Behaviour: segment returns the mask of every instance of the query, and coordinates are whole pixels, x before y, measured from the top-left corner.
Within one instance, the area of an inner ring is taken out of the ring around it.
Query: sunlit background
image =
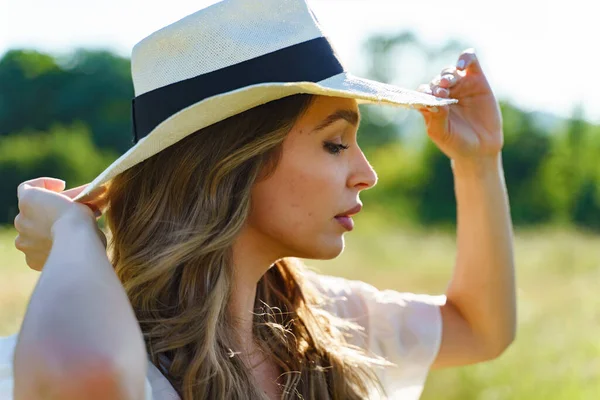
[[[454,63],[461,50],[474,47],[503,109],[506,141],[503,157],[515,225],[518,276],[519,328],[517,340],[503,356],[487,364],[431,373],[423,399],[600,399],[600,296],[596,293],[600,280],[600,242],[597,237],[600,224],[600,88],[597,77],[600,63],[597,41],[600,31],[594,2],[587,0],[555,1],[444,1],[308,0],[347,68],[355,74],[412,88],[430,80],[441,68]],[[21,254],[12,248],[15,234],[10,225],[16,213],[16,187],[21,181],[38,176],[55,176],[66,180],[69,188],[87,182],[130,146],[129,101],[132,95],[128,56],[133,45],[150,33],[215,1],[150,1],[0,0],[0,223],[6,224],[0,235],[0,336],[17,332],[38,274],[27,269]],[[311,263],[327,273],[368,281],[381,288],[430,293],[442,293],[450,277],[455,251],[453,225],[456,217],[451,173],[447,159],[426,141],[420,115],[413,111],[371,106],[361,108],[363,120],[358,139],[381,178],[378,187],[364,194],[365,211],[356,217],[357,229],[347,236],[347,250],[337,260]]]

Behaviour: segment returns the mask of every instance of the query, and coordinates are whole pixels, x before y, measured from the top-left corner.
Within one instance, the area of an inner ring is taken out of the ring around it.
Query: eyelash
[[[324,146],[327,150],[329,152],[334,155],[339,155],[344,150],[348,149],[351,146],[340,144],[338,144],[330,142],[324,142]]]

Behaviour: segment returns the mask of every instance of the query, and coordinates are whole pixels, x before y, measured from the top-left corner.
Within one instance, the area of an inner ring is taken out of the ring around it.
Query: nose
[[[351,188],[357,188],[361,190],[369,189],[376,185],[378,178],[376,172],[370,164],[362,151],[359,151],[355,157],[355,161],[352,166],[352,171],[348,180],[348,186]]]

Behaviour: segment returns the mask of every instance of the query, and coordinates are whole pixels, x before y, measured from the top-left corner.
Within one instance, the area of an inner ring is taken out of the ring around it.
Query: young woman
[[[16,399],[358,399],[373,398],[418,399],[430,368],[458,366],[494,359],[506,349],[515,336],[515,300],[511,225],[501,163],[502,125],[497,102],[473,51],[462,52],[457,63],[416,92],[357,78],[344,71],[304,0],[224,1],[187,17],[151,35],[133,49],[132,70],[136,95],[133,106],[135,145],[88,186],[64,192],[64,182],[46,177],[20,184],[16,247],[25,253],[28,266],[43,272],[32,296],[20,332],[0,343],[0,390]],[[377,289],[366,283],[309,272],[296,258],[331,259],[342,253],[345,233],[353,229],[352,216],[360,211],[359,193],[376,185],[377,177],[355,140],[360,120],[358,101],[415,107],[423,114],[429,136],[451,160],[458,204],[458,252],[454,273],[445,296],[418,295]],[[109,234],[108,251],[92,210],[105,211]]]

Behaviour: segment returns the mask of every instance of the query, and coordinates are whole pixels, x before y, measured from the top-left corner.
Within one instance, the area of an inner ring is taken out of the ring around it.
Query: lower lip
[[[349,231],[351,231],[354,227],[354,223],[351,217],[335,217],[335,218],[343,227]]]

